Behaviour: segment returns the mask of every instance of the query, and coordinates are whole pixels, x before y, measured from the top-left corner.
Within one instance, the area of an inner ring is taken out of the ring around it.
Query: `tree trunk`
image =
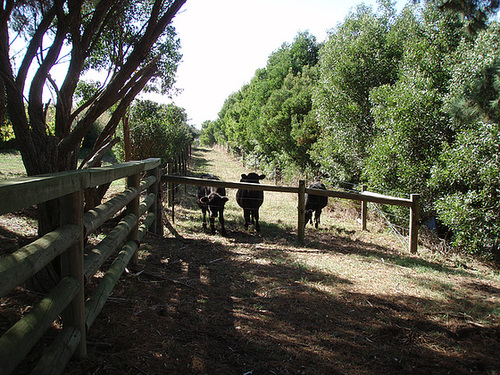
[[[129,115],[125,114],[122,119],[124,138],[125,159],[125,161],[130,161],[131,159],[131,147],[130,134],[130,130],[128,116]]]
[[[84,193],[85,201],[85,208],[84,210],[85,212],[96,207],[101,204],[102,200],[108,189],[110,185],[109,183],[107,184],[101,185],[97,187],[93,188],[86,189]]]
[[[5,123],[6,106],[5,93],[5,85],[2,79],[0,79],[0,129],[4,127]],[[3,141],[3,140],[4,139],[0,140]]]

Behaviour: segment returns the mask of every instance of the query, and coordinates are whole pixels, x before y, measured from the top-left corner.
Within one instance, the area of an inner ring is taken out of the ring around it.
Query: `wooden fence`
[[[361,193],[338,191],[315,189],[307,188],[304,180],[299,180],[299,187],[292,187],[260,184],[236,182],[229,182],[171,175],[164,175],[161,180],[167,183],[167,186],[174,184],[181,184],[201,186],[210,186],[228,188],[290,193],[298,195],[298,238],[300,242],[304,241],[305,233],[305,193],[310,194],[352,200],[361,202],[361,211],[362,229],[366,230],[367,210],[367,202],[407,207],[410,209],[409,234],[409,250],[412,254],[417,252],[418,240],[419,198],[419,194],[412,194],[410,199],[387,196],[363,190]]]
[[[149,227],[155,233],[162,235],[160,175],[159,169],[160,159],[148,159],[143,161],[129,162],[108,167],[65,172],[39,176],[0,181],[0,215],[54,199],[59,199],[61,210],[61,227],[8,255],[0,258],[0,297],[4,296],[27,280],[57,257],[61,258],[61,281],[35,306],[0,337],[0,375],[12,373],[37,342],[58,317],[62,315],[63,328],[33,369],[31,374],[61,374],[71,356],[86,357],[86,331],[93,323],[130,260],[136,261],[138,246]],[[122,178],[127,178],[127,189],[89,212],[83,213],[83,193],[85,189],[109,183]],[[127,214],[102,241],[84,255],[84,238],[93,232],[125,206]],[[114,260],[99,284],[90,295],[85,296],[84,285],[113,254]],[[146,190],[145,199],[140,202],[141,192]],[[141,181],[142,172],[147,172],[147,176]],[[144,214],[145,220],[139,220]]]

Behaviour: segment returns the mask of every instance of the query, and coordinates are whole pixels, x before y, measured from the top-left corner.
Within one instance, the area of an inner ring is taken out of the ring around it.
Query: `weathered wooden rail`
[[[61,210],[61,227],[8,255],[0,258],[0,297],[4,296],[27,280],[59,256],[61,260],[61,281],[30,312],[26,314],[0,337],[0,375],[12,373],[55,320],[62,315],[63,328],[33,369],[32,374],[53,374],[62,373],[71,356],[86,357],[86,332],[93,323],[130,260],[136,261],[138,246],[150,226],[153,233],[162,234],[160,175],[160,159],[149,159],[141,161],[124,163],[107,167],[65,172],[39,176],[0,181],[0,215],[59,198]],[[83,193],[85,189],[109,183],[122,178],[127,178],[127,188],[120,194],[88,212],[83,213]],[[127,214],[103,240],[84,255],[84,239],[125,206]],[[119,248],[118,253],[99,284],[89,296],[84,294],[84,285]],[[146,191],[144,200],[139,202],[142,191]],[[142,173],[147,173],[147,177],[141,181]]]
[[[362,202],[361,218],[362,222],[362,229],[366,230],[366,218],[367,202],[407,207],[410,209],[409,238],[409,250],[412,254],[417,252],[418,238],[419,194],[411,194],[411,198],[407,199],[383,195],[367,191],[363,191],[359,193],[339,191],[315,189],[307,188],[304,180],[299,180],[299,187],[282,186],[236,182],[231,182],[170,175],[164,175],[161,180],[169,184],[183,184],[201,186],[210,186],[227,188],[290,193],[298,195],[298,237],[299,241],[303,241],[305,236],[305,193],[311,194],[351,200]]]

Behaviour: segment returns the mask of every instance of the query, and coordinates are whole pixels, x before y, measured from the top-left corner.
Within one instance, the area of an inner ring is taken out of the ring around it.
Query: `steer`
[[[206,217],[206,213],[208,210],[211,232],[213,234],[215,234],[215,218],[218,217],[221,228],[221,234],[226,236],[226,230],[225,230],[223,213],[225,204],[229,199],[226,195],[225,188],[219,188],[207,186],[199,186],[198,188],[196,201],[202,211],[203,217],[203,228],[207,229]],[[200,178],[212,180],[220,180],[217,177],[209,174],[203,174]]]
[[[320,221],[321,212],[323,208],[327,205],[328,201],[328,197],[311,194],[305,194],[305,226],[309,222],[313,223],[312,218],[313,210],[315,214],[314,221],[315,228],[318,228]],[[308,188],[327,190],[324,184],[320,182],[313,182]]]
[[[250,223],[255,224],[256,231],[260,231],[259,218],[259,209],[262,204],[264,199],[264,195],[263,191],[243,189],[238,189],[236,195],[236,200],[239,206],[243,208],[244,211],[245,227],[247,230]],[[240,182],[254,183],[259,184],[259,180],[263,179],[267,176],[257,174],[252,172],[247,175],[242,173]]]

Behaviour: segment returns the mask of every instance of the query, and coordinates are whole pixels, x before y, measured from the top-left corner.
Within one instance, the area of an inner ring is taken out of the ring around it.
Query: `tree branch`
[[[144,71],[144,73],[124,96],[120,103],[114,112],[106,127],[96,141],[96,146],[103,142],[105,138],[111,136],[115,131],[121,119],[125,114],[131,102],[134,100],[138,93],[142,91],[142,90],[156,70],[155,67],[151,66],[149,71]]]
[[[9,43],[8,22],[13,6],[13,1],[8,1],[1,15],[0,34],[0,78],[5,84],[5,91],[7,95],[7,107],[16,137],[20,144],[20,149],[24,164],[28,175],[36,174],[36,150],[31,137],[24,105],[23,90],[16,83],[15,75],[12,69],[11,62],[9,58]]]
[[[71,124],[77,116],[87,108],[91,105],[92,105],[94,101],[98,98],[102,91],[102,89],[100,89],[89,99],[84,103],[81,105],[71,114],[70,120]]]
[[[0,22],[2,25],[7,23],[10,17],[12,10],[13,10],[14,2],[13,0],[6,0],[8,1],[3,2],[5,1],[0,2]],[[5,8],[4,6],[5,3]]]
[[[67,29],[64,24],[64,20],[58,19],[60,24],[55,37],[53,43],[49,49],[46,56],[34,76],[31,82],[29,94],[29,103],[28,110],[30,118],[30,122],[33,132],[35,144],[38,142],[46,142],[45,137],[46,139],[45,123],[43,113],[42,95],[44,86],[48,76],[49,71],[57,60],[65,39]]]
[[[134,49],[128,57],[126,62],[120,70],[111,80],[101,94],[92,104],[89,108],[84,118],[78,123],[70,134],[60,141],[58,149],[61,156],[66,154],[75,148],[81,141],[92,124],[104,111],[124,97],[124,93],[128,96],[130,92],[140,92],[147,82],[135,85],[141,89],[138,91],[134,88],[122,91],[130,81],[130,77],[133,76],[136,69],[143,61],[158,38],[186,0],[175,0],[161,18],[159,22],[152,16],[150,19],[148,27],[145,33],[138,42],[134,45]],[[156,0],[155,7],[161,6],[162,0]],[[153,72],[148,79],[152,78]],[[129,102],[133,101],[133,96]]]
[[[97,166],[100,166],[102,159],[109,150],[122,139],[118,137],[115,138],[107,142],[96,152],[89,158],[89,157],[85,158],[85,159],[81,164],[79,168],[79,169],[83,169],[90,168]]]
[[[37,28],[29,44],[20,67],[18,71],[16,80],[17,84],[21,91],[23,91],[28,71],[35,56],[36,56],[38,47],[41,46],[42,41],[45,34],[52,23],[57,13],[56,10],[56,4],[54,3],[53,7],[47,12]]]

